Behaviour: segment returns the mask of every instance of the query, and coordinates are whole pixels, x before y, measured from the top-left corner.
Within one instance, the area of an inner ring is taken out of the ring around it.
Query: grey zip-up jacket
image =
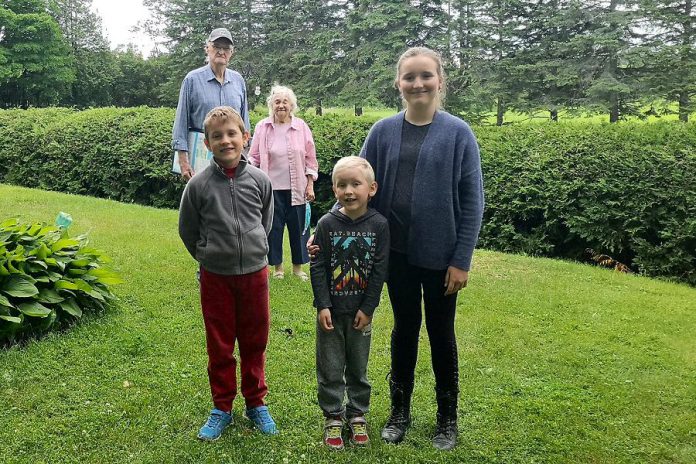
[[[241,275],[258,271],[267,265],[268,241],[267,236],[271,228],[273,215],[273,196],[270,180],[264,172],[248,163],[242,156],[233,179],[228,178],[220,167],[211,159],[210,165],[194,176],[188,183],[183,193],[179,213],[179,234],[188,251],[203,268],[211,272],[224,275]]]

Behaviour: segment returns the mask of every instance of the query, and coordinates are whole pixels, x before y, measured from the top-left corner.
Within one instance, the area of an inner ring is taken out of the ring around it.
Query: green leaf
[[[48,316],[52,311],[48,308],[35,301],[31,301],[33,302],[22,303],[18,305],[18,309],[24,314],[28,316],[35,317],[43,318]]]
[[[59,294],[59,293],[54,290],[46,288],[41,288],[39,294],[36,298],[38,302],[51,304],[52,303],[58,303],[66,299]]]
[[[0,314],[0,319],[3,320],[14,323],[19,324],[21,324],[22,320],[20,317],[1,315]]]
[[[5,276],[9,276],[10,274],[3,264],[0,264],[0,277]]]
[[[78,318],[82,316],[82,311],[73,298],[60,302],[59,305],[64,311],[73,316]]]
[[[0,294],[0,306],[13,307],[14,307],[9,300],[4,295]]]
[[[59,280],[55,282],[54,287],[57,290],[65,289],[68,290],[78,290],[78,286],[74,283],[69,281],[63,280]]]
[[[32,236],[36,236],[41,229],[42,227],[42,225],[37,223],[31,226],[27,233]]]
[[[93,276],[97,277],[97,281],[103,284],[108,285],[116,285],[124,283],[124,282],[115,272],[99,268],[89,270],[87,274]]]
[[[78,289],[88,294],[93,291],[93,289],[88,283],[81,279],[75,279],[74,282],[77,286],[77,290]]]
[[[68,248],[75,248],[79,246],[79,242],[74,239],[65,238],[67,239],[61,239],[56,242],[51,246],[51,250],[54,252]]]
[[[33,296],[38,294],[39,292],[35,285],[33,284],[34,280],[30,277],[25,275],[13,274],[6,279],[0,286],[0,291],[1,291],[11,296],[24,298]]]
[[[72,267],[83,267],[87,266],[92,263],[92,260],[91,260],[87,258],[80,258],[82,259],[77,259],[71,262],[70,265]]]

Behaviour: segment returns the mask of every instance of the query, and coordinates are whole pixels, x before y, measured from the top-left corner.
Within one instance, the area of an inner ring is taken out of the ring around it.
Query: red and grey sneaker
[[[367,431],[367,424],[366,420],[364,416],[356,416],[349,419],[348,424],[350,431],[350,441],[353,445],[362,446],[369,444],[369,437]]]
[[[344,442],[342,436],[343,421],[339,418],[334,417],[330,417],[325,420],[324,431],[324,444],[331,449],[336,450],[342,450],[344,447]]]

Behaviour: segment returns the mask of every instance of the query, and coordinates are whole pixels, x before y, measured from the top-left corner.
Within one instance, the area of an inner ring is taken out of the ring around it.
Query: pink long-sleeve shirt
[[[290,173],[291,193],[291,202],[293,206],[305,204],[305,193],[307,186],[307,176],[311,176],[314,181],[318,176],[318,165],[315,146],[311,131],[305,121],[293,115],[286,137],[286,144],[288,148],[288,157]],[[262,120],[256,125],[251,147],[249,153],[249,160],[252,165],[259,167],[265,172],[269,173],[270,157],[270,150],[275,139],[273,120],[271,116]]]

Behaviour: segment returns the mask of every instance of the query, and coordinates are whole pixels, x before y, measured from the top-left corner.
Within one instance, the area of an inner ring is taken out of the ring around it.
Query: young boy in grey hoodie
[[[389,244],[389,227],[386,219],[376,211],[368,207],[368,201],[376,193],[377,187],[371,165],[364,159],[351,156],[340,159],[334,168],[332,175],[333,191],[341,207],[326,214],[318,222],[313,243],[320,248],[312,260],[310,267],[315,306],[318,312],[316,352],[318,388],[318,402],[325,416],[324,443],[332,449],[343,449],[342,431],[344,418],[348,424],[351,443],[364,446],[369,440],[365,415],[368,411],[371,388],[367,378],[367,367],[371,337],[371,321],[373,313],[378,304],[387,272]],[[348,403],[344,406],[344,396],[347,392]]]
[[[232,404],[237,394],[237,362],[234,356],[235,343],[239,345],[241,380],[241,391],[246,403],[246,415],[264,434],[277,434],[277,428],[264,401],[268,389],[265,378],[265,356],[270,324],[267,260],[268,245],[267,238],[273,215],[273,196],[270,180],[264,172],[248,163],[241,153],[249,137],[241,116],[231,107],[216,107],[207,114],[204,124],[206,145],[214,154],[209,166],[197,173],[188,183],[182,196],[179,219],[179,234],[189,253],[200,264],[200,291],[208,357],[208,374],[214,408],[205,424],[199,430],[198,439],[210,441],[217,440],[232,421]]]

